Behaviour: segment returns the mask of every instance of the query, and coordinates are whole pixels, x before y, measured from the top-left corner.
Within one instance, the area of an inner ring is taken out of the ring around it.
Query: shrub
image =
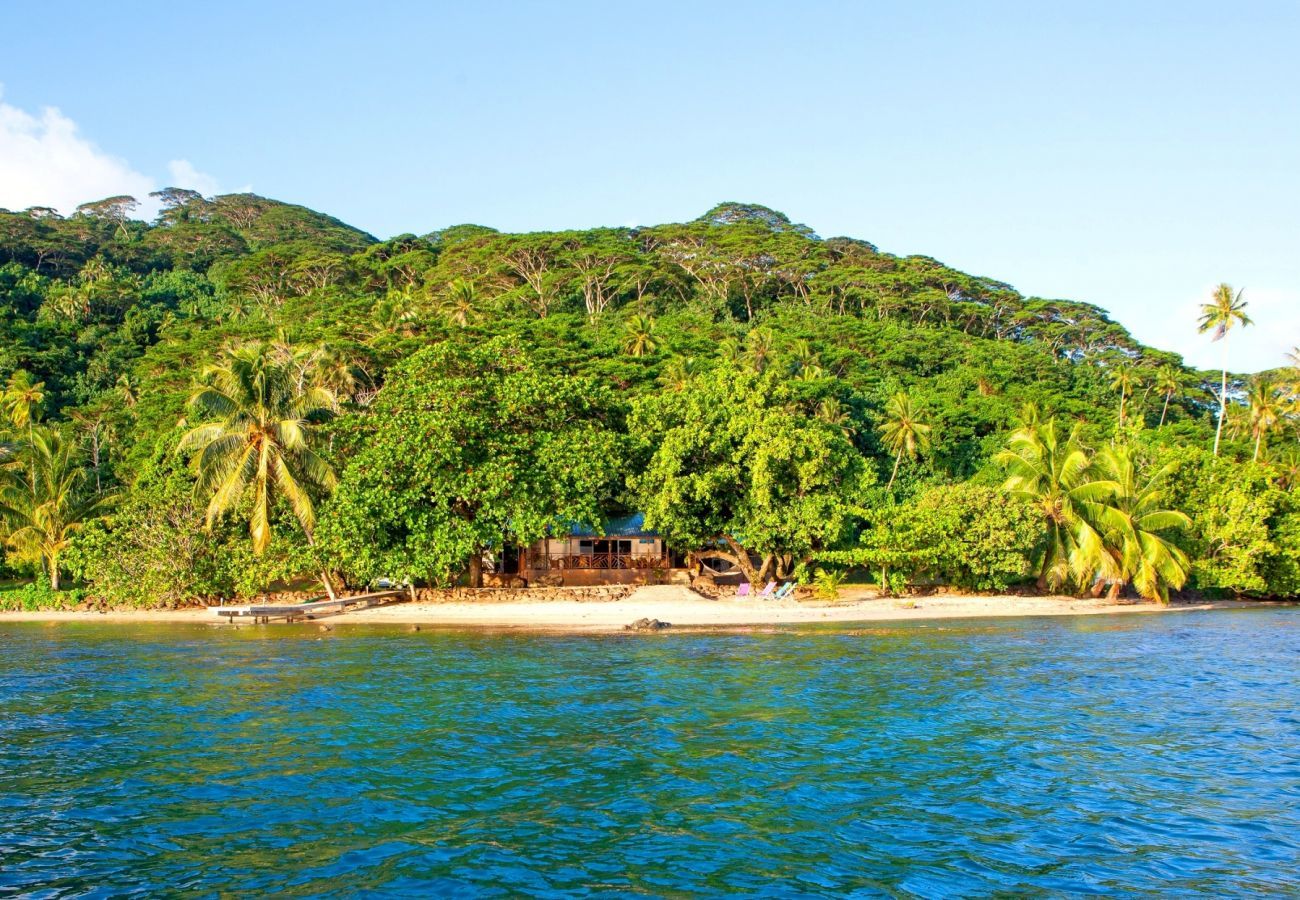
[[[1035,557],[1044,537],[1041,520],[1028,505],[1012,500],[995,488],[966,484],[932,487],[906,504],[875,509],[855,551],[824,554],[823,558],[869,567],[879,572],[883,589],[896,593],[907,584],[926,581],[976,590],[1000,590],[1033,577]]]
[[[66,559],[70,571],[89,584],[92,597],[115,606],[158,607],[182,605],[206,596],[231,594],[230,554],[224,551],[220,537],[203,533],[201,511],[194,504],[191,479],[183,468],[183,462],[168,450],[169,441],[163,440],[117,508],[107,517],[89,524],[75,539]]]
[[[72,609],[86,598],[83,590],[53,590],[46,579],[42,577],[15,590],[0,592],[0,611],[30,611]]]
[[[819,568],[816,572],[814,583],[815,594],[821,599],[828,600],[835,600],[839,598],[839,589],[845,578],[844,573]]]
[[[1172,461],[1175,465],[1170,477],[1167,498],[1171,505],[1185,512],[1194,523],[1189,550],[1193,560],[1192,585],[1198,589],[1256,596],[1286,596],[1300,593],[1300,551],[1296,550],[1300,528],[1295,495],[1287,493],[1277,483],[1277,472],[1266,466],[1212,455],[1209,451],[1192,448],[1162,449],[1162,461]]]

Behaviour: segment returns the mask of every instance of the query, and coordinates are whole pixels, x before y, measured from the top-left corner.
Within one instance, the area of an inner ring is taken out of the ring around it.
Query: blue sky
[[[1054,12],[1045,4],[893,3],[390,3],[46,3],[9,5],[0,15],[0,206],[57,205],[182,181],[206,191],[245,189],[320,209],[381,236],[471,221],[511,231],[688,220],[721,199],[765,203],[820,232],[867,238],[889,252],[929,254],[959,268],[1008,281],[1028,294],[1095,301],[1149,343],[1184,353],[1193,364],[1216,365],[1219,351],[1194,333],[1195,307],[1220,280],[1244,287],[1258,324],[1229,341],[1232,366],[1247,371],[1279,365],[1300,329],[1300,3],[1094,3]]]

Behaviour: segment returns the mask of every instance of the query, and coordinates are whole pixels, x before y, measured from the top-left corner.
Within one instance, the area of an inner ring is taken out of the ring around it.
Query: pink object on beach
[[[761,592],[756,595],[757,596],[766,598],[774,592],[777,586],[777,581],[770,581]]]
[[[737,596],[749,596],[751,585],[747,582],[743,582],[738,585],[737,592]]]

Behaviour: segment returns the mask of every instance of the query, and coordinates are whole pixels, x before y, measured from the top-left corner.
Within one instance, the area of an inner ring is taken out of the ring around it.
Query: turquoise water
[[[969,896],[994,892],[1259,894],[1297,891],[1300,878],[1300,609],[712,634],[576,637],[311,627],[226,630],[166,626],[0,625],[0,894],[81,895],[385,893],[400,896],[707,894]]]

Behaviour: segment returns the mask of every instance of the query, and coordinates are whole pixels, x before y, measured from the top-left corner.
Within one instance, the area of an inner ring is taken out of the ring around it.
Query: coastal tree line
[[[686,224],[511,236],[473,225],[379,241],[325,215],[248,194],[214,198],[168,188],[155,223],[134,221],[131,197],[89,203],[67,218],[47,209],[0,213],[0,369],[7,429],[0,451],[0,504],[11,579],[36,579],[22,602],[182,603],[313,580],[329,593],[384,577],[438,584],[478,579],[478,561],[506,541],[529,542],[558,525],[636,509],[675,546],[728,557],[751,578],[837,579],[858,569],[892,590],[929,583],[1166,597],[1180,588],[1264,597],[1300,593],[1300,507],[1296,507],[1298,358],[1253,378],[1189,369],[1174,355],[1143,346],[1101,311],[1084,303],[1025,298],[1004,283],[954,271],[927,257],[894,257],[859,239],[824,239],[765,207],[727,203]],[[1251,323],[1245,294],[1224,285],[1205,301],[1201,329],[1224,342]],[[59,592],[71,575],[82,595]]]

